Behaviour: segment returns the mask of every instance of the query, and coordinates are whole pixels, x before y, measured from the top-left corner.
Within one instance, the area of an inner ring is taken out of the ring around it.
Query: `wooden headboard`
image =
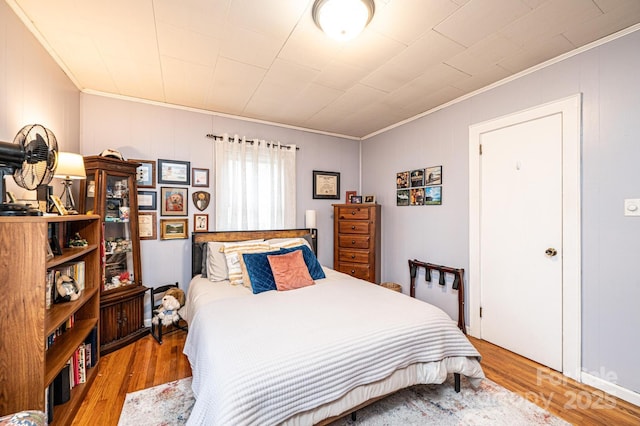
[[[317,229],[303,229],[272,230],[254,231],[225,231],[203,232],[196,232],[192,233],[192,277],[201,273],[203,250],[203,244],[210,242],[225,242],[244,241],[256,239],[288,238],[305,237],[310,237],[312,242],[312,249],[317,255]]]

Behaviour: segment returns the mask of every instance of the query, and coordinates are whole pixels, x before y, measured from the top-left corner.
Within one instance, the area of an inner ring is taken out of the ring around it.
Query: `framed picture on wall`
[[[138,205],[138,210],[157,210],[157,191],[138,191],[137,197]]]
[[[163,159],[158,159],[158,183],[165,184],[177,184],[190,185],[190,162],[186,161],[169,160]]]
[[[396,205],[399,206],[408,206],[409,204],[410,196],[409,189],[401,189],[397,191],[397,201]]]
[[[140,163],[136,170],[136,183],[138,188],[155,188],[156,184],[156,162],[152,160],[144,160],[132,159],[129,161]]]
[[[409,175],[409,171],[405,171],[401,172],[397,172],[397,189],[409,188],[410,184]]]
[[[442,166],[435,166],[433,167],[429,167],[425,169],[425,185],[442,185]]]
[[[188,219],[185,218],[181,219],[160,219],[160,240],[180,239],[184,239],[188,238]]]
[[[161,216],[187,216],[188,212],[188,188],[178,187],[161,187]]]
[[[197,168],[192,168],[192,186],[197,187],[209,187],[209,169]]]
[[[207,232],[208,230],[208,214],[194,214],[194,232]]]
[[[433,186],[424,188],[425,192],[424,199],[424,205],[442,205],[442,186]]]
[[[424,186],[424,173],[425,169],[415,169],[417,170],[412,170],[410,173],[410,177],[411,187],[419,187]]]
[[[340,172],[333,172],[319,171],[313,170],[313,199],[340,199]]]
[[[140,240],[153,240],[157,239],[157,219],[156,212],[139,212],[138,217],[138,222],[139,234]]]

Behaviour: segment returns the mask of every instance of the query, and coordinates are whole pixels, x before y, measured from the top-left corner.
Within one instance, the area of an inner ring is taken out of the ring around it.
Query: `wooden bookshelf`
[[[0,313],[0,416],[26,410],[46,410],[45,391],[80,346],[90,335],[94,329],[99,331],[100,265],[101,221],[98,215],[75,215],[69,216],[21,217],[0,217],[0,280],[3,284],[7,307],[11,307],[10,315]],[[46,283],[48,270],[59,267],[70,261],[84,261],[85,287],[78,300],[46,306]],[[86,383],[77,385],[71,390],[69,402],[53,407],[53,425],[70,424],[97,374],[99,366],[99,351],[96,347],[92,368],[86,370]],[[81,248],[63,248],[62,254],[47,260],[46,249],[52,227],[56,229],[60,244],[65,246],[68,237],[78,233],[88,242],[88,246]],[[47,349],[47,338],[72,316],[76,322]]]

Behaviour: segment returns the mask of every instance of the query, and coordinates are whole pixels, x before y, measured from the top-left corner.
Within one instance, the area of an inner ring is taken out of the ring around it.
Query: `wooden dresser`
[[[375,283],[380,283],[381,223],[381,206],[377,204],[334,204],[334,269],[341,272]]]

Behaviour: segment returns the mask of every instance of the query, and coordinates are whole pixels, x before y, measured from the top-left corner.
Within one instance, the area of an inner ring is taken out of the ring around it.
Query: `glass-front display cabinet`
[[[80,190],[80,211],[84,213],[92,213],[100,215],[102,219],[102,257],[101,268],[102,276],[100,328],[101,354],[105,354],[129,344],[148,333],[148,328],[144,328],[144,295],[148,289],[142,285],[138,223],[136,172],[139,163],[101,156],[86,156],[84,160],[87,178]]]

